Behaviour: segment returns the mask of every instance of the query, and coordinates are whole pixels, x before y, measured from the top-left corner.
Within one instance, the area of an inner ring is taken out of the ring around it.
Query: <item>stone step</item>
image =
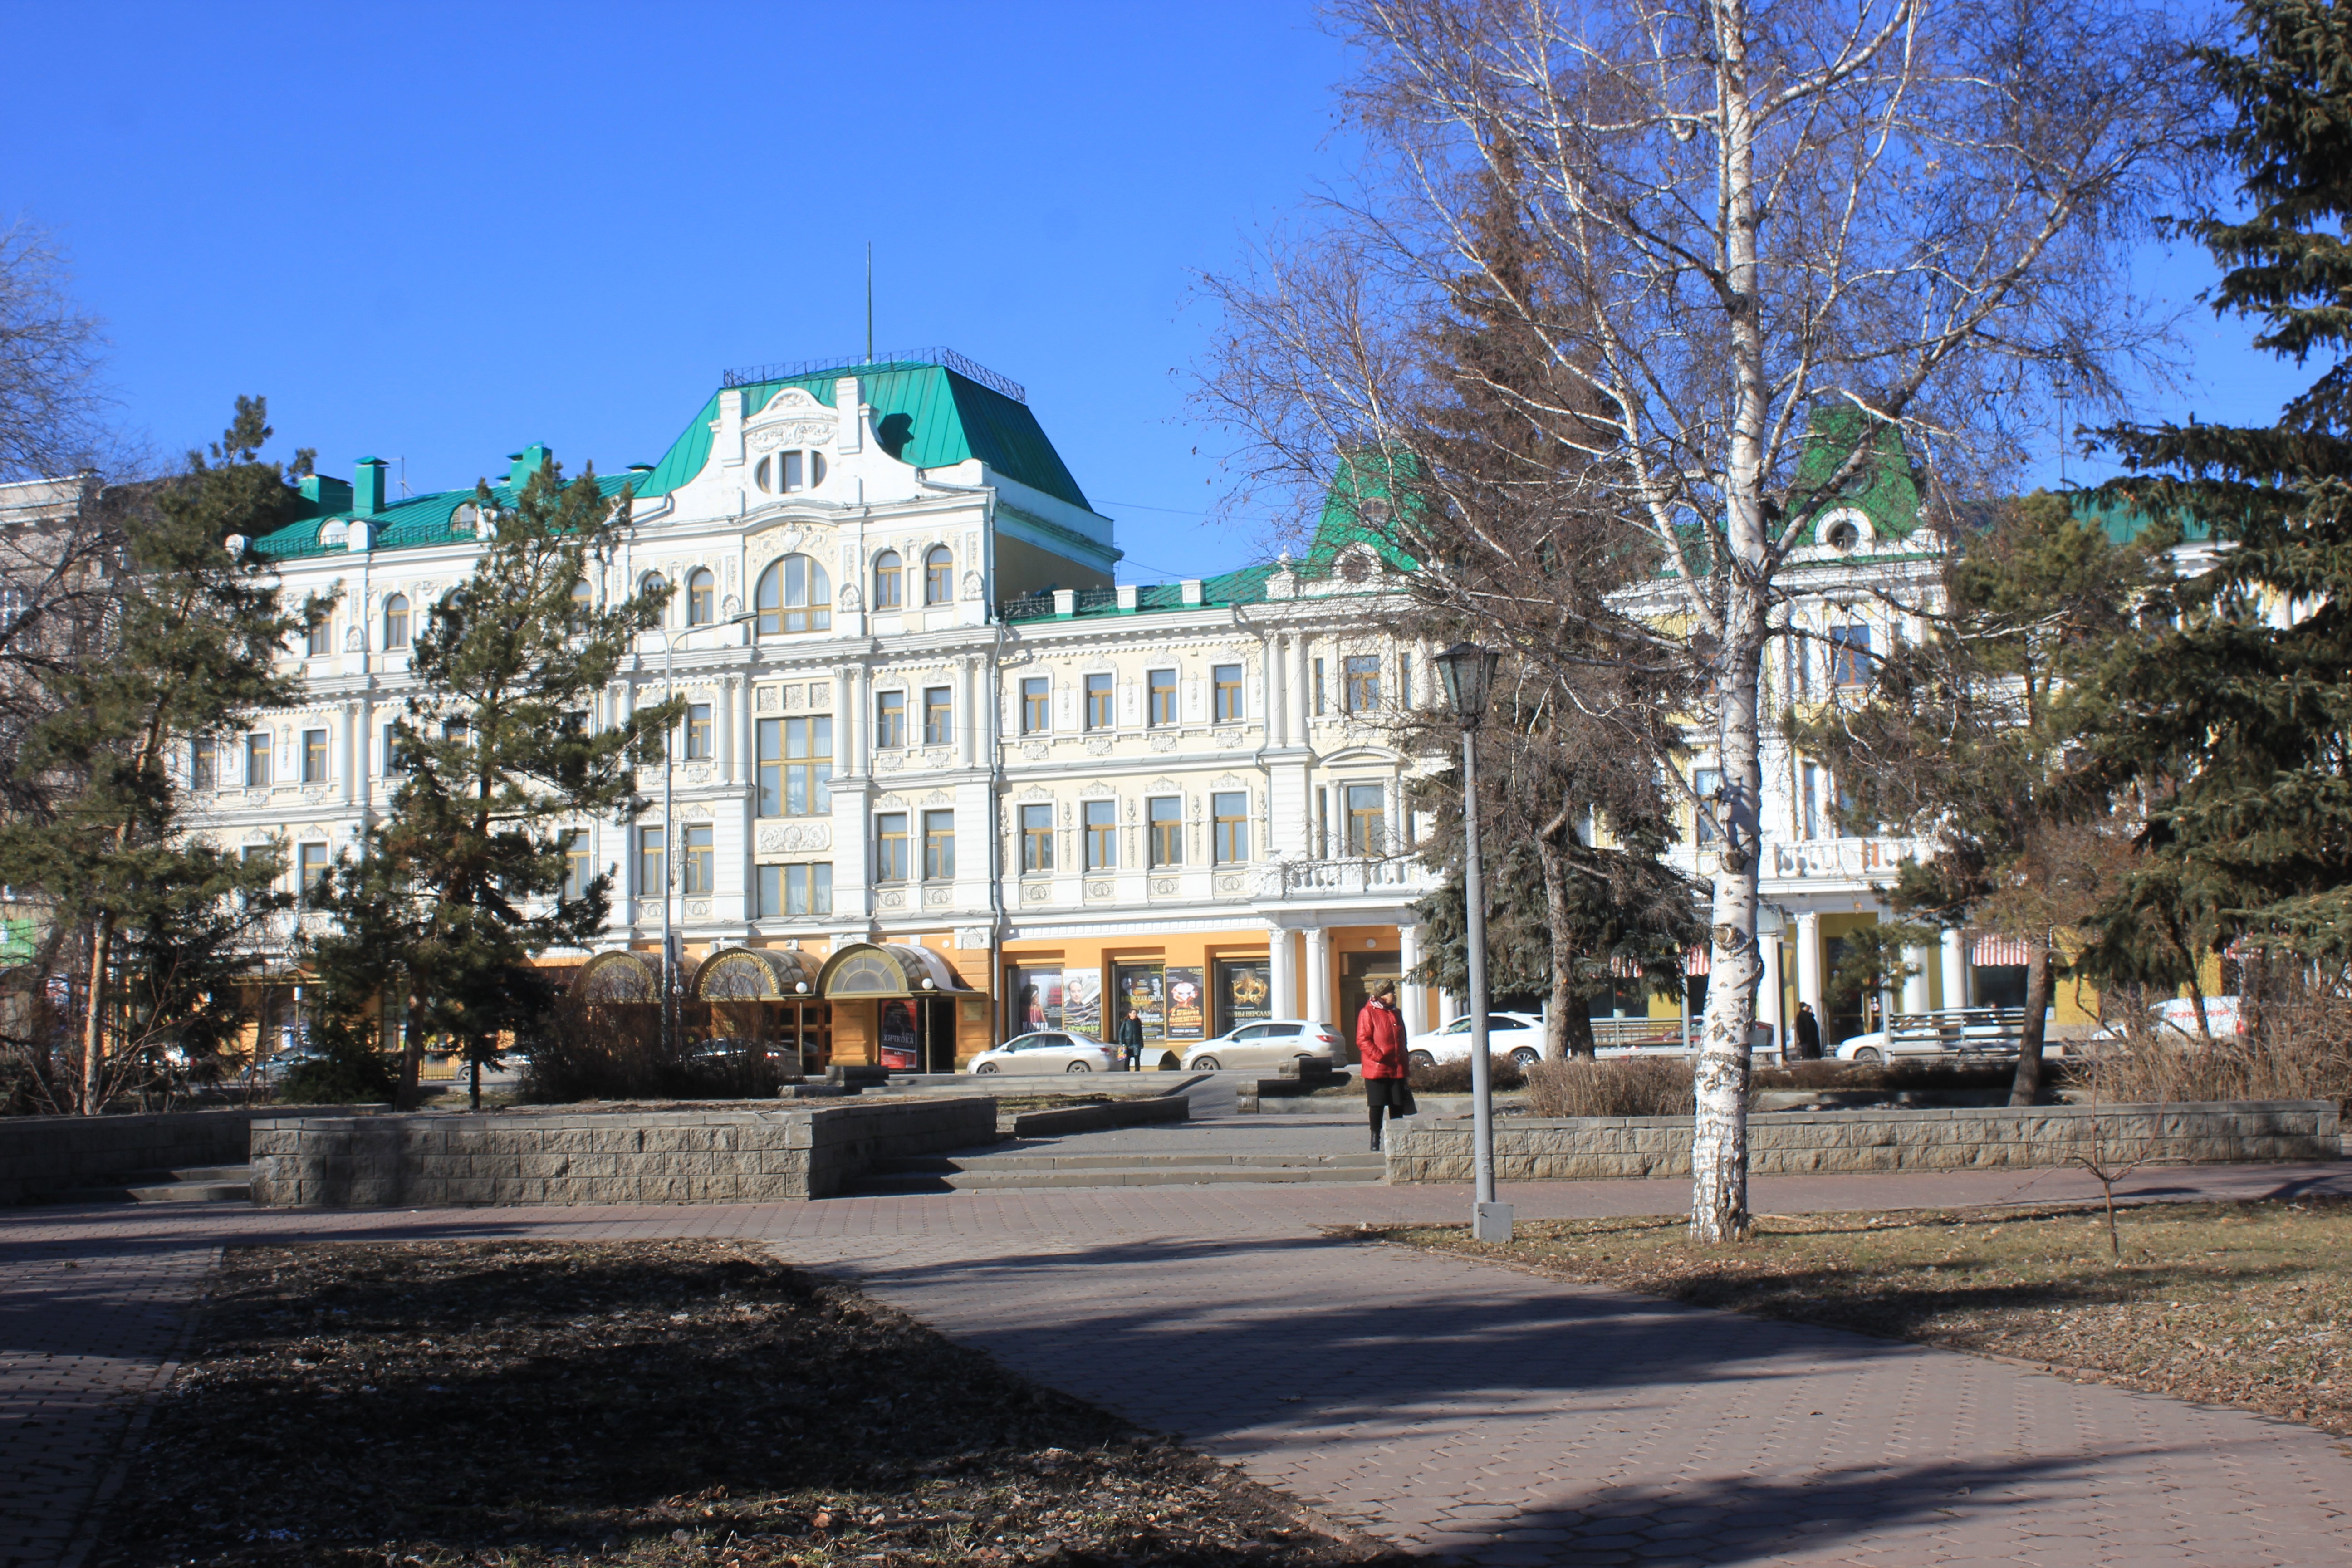
[[[1377,1184],[1383,1179],[1379,1170],[1361,1166],[1291,1164],[1184,1166],[1154,1164],[1053,1170],[968,1169],[936,1173],[904,1172],[874,1174],[864,1179],[856,1189],[862,1195],[913,1194],[961,1191],[1270,1184]]]
[[[100,1185],[44,1194],[46,1201],[57,1203],[214,1203],[250,1201],[247,1166],[192,1167],[185,1170],[129,1173]]]
[[[1181,1168],[1222,1168],[1243,1166],[1258,1169],[1304,1167],[1334,1167],[1384,1171],[1385,1157],[1377,1153],[1318,1154],[1179,1152],[1144,1154],[1136,1152],[1080,1154],[982,1152],[967,1155],[911,1156],[882,1159],[873,1168],[879,1173],[941,1173],[964,1171],[1079,1171],[1090,1169]]]

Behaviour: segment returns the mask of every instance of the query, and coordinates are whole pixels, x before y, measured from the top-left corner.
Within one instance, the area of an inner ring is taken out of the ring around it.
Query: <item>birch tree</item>
[[[1311,490],[1368,446],[1426,451],[1429,502],[1416,517],[1431,592],[1519,658],[1570,677],[1596,656],[1578,639],[1525,639],[1541,618],[1495,598],[1536,598],[1582,618],[1592,595],[1576,549],[1550,572],[1445,465],[1430,412],[1467,391],[1432,377],[1426,335],[1457,310],[1466,279],[1542,353],[1545,375],[1497,377],[1476,390],[1565,447],[1536,479],[1554,517],[1622,528],[1644,541],[1655,576],[1638,600],[1647,632],[1622,637],[1619,660],[1681,668],[1700,685],[1691,727],[1719,759],[1721,793],[1700,803],[1722,849],[1708,906],[1712,971],[1697,1064],[1693,1237],[1717,1243],[1746,1232],[1748,1038],[1759,986],[1757,821],[1767,647],[1787,630],[1780,574],[1828,500],[1895,441],[1929,464],[1947,494],[2001,475],[2063,376],[2078,398],[2116,404],[2126,368],[2160,351],[2163,322],[2132,297],[2124,267],[2130,239],[2192,173],[2206,100],[2170,19],[2161,8],[2022,0],[1342,0],[1331,15],[1360,61],[1343,98],[1369,154],[1361,184],[1320,203],[1242,275],[1208,280],[1226,323],[1203,374],[1203,401],[1244,433],[1250,480]],[[1823,428],[1843,432],[1830,462],[1817,453]]]

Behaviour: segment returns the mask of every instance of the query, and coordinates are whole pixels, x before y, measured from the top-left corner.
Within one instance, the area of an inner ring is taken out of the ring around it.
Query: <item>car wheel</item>
[[[1090,1063],[1081,1060],[1070,1062],[1066,1071],[1072,1074],[1088,1073],[1094,1070]]]
[[[1215,1071],[1221,1069],[1221,1064],[1214,1056],[1203,1056],[1195,1058],[1192,1065],[1192,1070],[1202,1071]]]
[[[1860,1047],[1855,1051],[1853,1059],[1859,1064],[1874,1066],[1883,1064],[1884,1058],[1882,1052],[1877,1047]]]
[[[982,1062],[974,1066],[973,1072],[976,1076],[996,1075],[1000,1071],[998,1065],[992,1062]]]
[[[1523,1068],[1533,1065],[1541,1059],[1539,1054],[1532,1048],[1522,1047],[1514,1050],[1511,1055],[1511,1060],[1517,1065]]]
[[[1426,1051],[1416,1050],[1409,1052],[1407,1059],[1409,1068],[1425,1070],[1434,1067],[1434,1058]]]

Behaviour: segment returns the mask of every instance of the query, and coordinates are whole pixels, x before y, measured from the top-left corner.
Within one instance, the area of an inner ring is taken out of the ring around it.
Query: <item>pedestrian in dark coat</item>
[[[1807,1060],[1820,1059],[1822,1054],[1821,1028],[1809,1003],[1801,1001],[1794,1028],[1797,1058]]]
[[[1139,1057],[1145,1042],[1144,1029],[1138,1013],[1130,1009],[1119,1026],[1117,1037],[1118,1043],[1121,1046],[1127,1069],[1130,1071],[1139,1070]]]
[[[1385,982],[1360,1012],[1355,1037],[1370,1114],[1370,1147],[1375,1152],[1382,1148],[1382,1124],[1385,1112],[1402,1117],[1412,1114],[1415,1109],[1409,1087],[1404,1024],[1395,1005],[1395,984]]]

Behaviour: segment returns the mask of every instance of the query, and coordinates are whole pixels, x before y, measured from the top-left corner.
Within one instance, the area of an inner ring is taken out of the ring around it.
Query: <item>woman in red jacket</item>
[[[1370,1146],[1375,1152],[1381,1149],[1383,1112],[1401,1117],[1413,1114],[1414,1107],[1407,1081],[1405,1030],[1395,1003],[1394,983],[1384,983],[1360,1012],[1355,1037],[1370,1111]]]

